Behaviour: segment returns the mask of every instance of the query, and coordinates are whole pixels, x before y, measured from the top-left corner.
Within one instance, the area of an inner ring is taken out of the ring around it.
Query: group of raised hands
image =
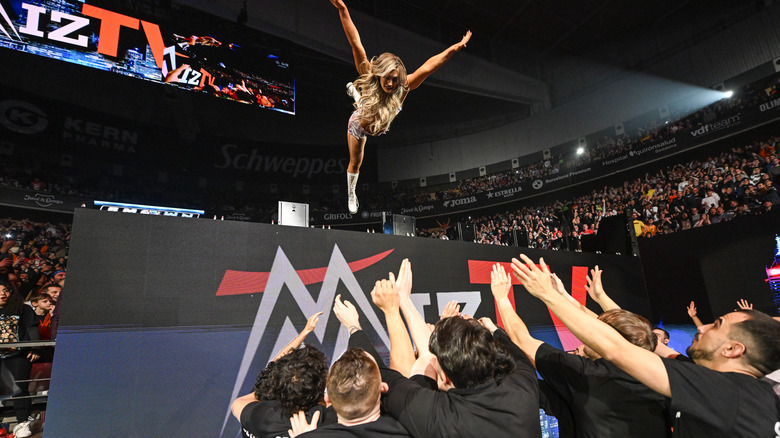
[[[370,294],[374,304],[384,312],[388,328],[390,343],[390,367],[407,376],[421,372],[432,377],[437,365],[435,358],[428,352],[428,341],[434,325],[426,323],[410,299],[413,280],[411,262],[407,259],[403,259],[397,276],[390,271],[387,278],[376,281]],[[512,286],[512,274],[534,296],[545,302],[548,297],[563,296],[575,306],[594,317],[597,315],[579,302],[568,293],[559,277],[550,271],[543,258],[536,263],[524,255],[520,255],[520,259],[512,259],[510,266],[513,273],[507,273],[502,264],[494,263],[491,274],[491,290],[497,303],[507,298]],[[602,282],[602,272],[597,265],[589,274],[585,288],[591,298],[605,310],[620,308],[605,292]],[[337,295],[334,304],[334,313],[351,334],[361,329],[358,312],[353,304]],[[442,310],[440,318],[459,317],[471,319],[471,315],[461,314],[459,302],[451,301]],[[498,328],[488,316],[479,319],[480,323],[492,332]]]
[[[691,301],[687,308],[687,312],[697,328],[705,324],[699,319],[696,306],[694,301]],[[753,304],[749,302],[745,299],[739,299],[737,302],[738,309],[742,310],[753,310]],[[733,310],[737,311],[737,309]]]

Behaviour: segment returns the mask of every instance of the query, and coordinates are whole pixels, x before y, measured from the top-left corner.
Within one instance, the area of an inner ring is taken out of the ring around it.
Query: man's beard
[[[713,361],[717,348],[710,350],[706,350],[699,348],[694,347],[693,344],[686,349],[686,352],[689,358],[695,361]],[[700,335],[696,335],[695,340],[698,340],[699,336]]]

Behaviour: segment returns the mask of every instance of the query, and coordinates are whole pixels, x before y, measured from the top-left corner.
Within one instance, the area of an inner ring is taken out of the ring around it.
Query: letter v
[[[163,52],[165,47],[161,34],[159,26],[157,24],[141,20],[142,26],[156,63],[157,67],[161,69],[163,68],[163,60],[164,56]]]

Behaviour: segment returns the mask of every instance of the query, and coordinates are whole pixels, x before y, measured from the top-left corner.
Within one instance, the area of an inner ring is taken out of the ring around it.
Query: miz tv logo
[[[363,327],[374,331],[388,349],[390,344],[388,335],[372,305],[368,296],[357,281],[354,273],[377,263],[393,253],[391,249],[361,260],[347,262],[338,245],[334,245],[327,267],[299,270],[294,267],[282,248],[278,246],[270,272],[227,271],[217,291],[216,296],[264,293],[250,332],[231,396],[231,401],[237,397],[247,379],[252,363],[257,360],[261,363],[267,362],[273,353],[281,350],[299,331],[290,320],[291,310],[297,307],[304,319],[319,311],[324,311],[313,333],[323,347],[323,351],[333,359],[342,354],[348,344],[349,332],[339,326],[336,334],[333,328],[326,334],[339,283],[343,283],[353,303],[371,327]],[[482,301],[481,291],[435,292],[439,316],[449,300],[465,304],[461,313],[474,315]],[[490,284],[490,271],[494,261],[468,260],[469,284]],[[572,273],[572,295],[580,302],[585,303],[584,285],[587,272],[588,267],[574,266]],[[578,343],[553,315],[553,322],[565,349]],[[413,293],[411,298],[418,311],[424,316],[424,306],[431,305],[431,293]],[[281,329],[277,332],[268,329],[269,315],[285,314]],[[321,283],[320,290],[316,300],[306,285]],[[223,433],[231,414],[229,401],[222,428]],[[286,288],[293,299],[280,299],[282,291]],[[273,348],[260,350],[260,346],[272,344]],[[325,339],[333,339],[335,333],[335,343],[325,343]],[[508,270],[508,263],[501,263]],[[512,284],[520,284],[514,278]],[[514,297],[512,293],[511,297],[514,306]]]
[[[13,41],[25,42],[23,35],[29,38],[56,42],[77,50],[89,49],[90,42],[97,41],[96,53],[113,58],[118,56],[120,36],[129,37],[128,31],[142,31],[156,64],[162,71],[163,78],[177,68],[175,45],[166,47],[158,24],[150,22],[85,3],[78,2],[81,6],[81,16],[58,10],[48,10],[41,6],[21,2],[21,9],[26,10],[26,17],[17,30],[6,9],[0,3],[0,15],[5,23],[0,26],[0,31],[9,39]],[[203,86],[205,82],[214,83],[214,77],[204,70],[196,71],[188,69],[189,76],[184,83]],[[91,32],[94,23],[99,23],[99,30],[96,36]],[[16,38],[12,37],[6,27],[12,32]]]

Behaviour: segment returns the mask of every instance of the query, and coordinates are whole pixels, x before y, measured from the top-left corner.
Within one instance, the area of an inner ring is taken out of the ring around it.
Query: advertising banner
[[[410,259],[414,277],[412,300],[427,322],[435,323],[449,300],[460,302],[462,314],[497,319],[490,287],[490,270],[495,261],[506,265],[518,255],[515,248],[399,236],[226,221],[198,220],[114,213],[79,209],[74,218],[67,287],[63,294],[62,312],[47,412],[47,434],[62,438],[90,436],[136,436],[140,426],[148,436],[188,436],[235,437],[240,427],[229,411],[233,398],[249,393],[256,377],[274,355],[303,329],[309,316],[319,311],[324,312],[306,342],[321,349],[332,362],[345,350],[348,334],[331,311],[337,294],[353,303],[360,313],[362,327],[386,356],[389,340],[382,311],[372,305],[370,292],[375,282],[398,270],[402,259]],[[604,287],[618,304],[638,313],[650,313],[639,258],[557,251],[525,250],[534,260],[542,256],[578,300],[597,312],[584,289],[588,269],[598,264],[604,271]],[[550,313],[544,305],[516,284],[511,295],[518,311],[535,336],[559,348],[572,349],[579,343]]]

